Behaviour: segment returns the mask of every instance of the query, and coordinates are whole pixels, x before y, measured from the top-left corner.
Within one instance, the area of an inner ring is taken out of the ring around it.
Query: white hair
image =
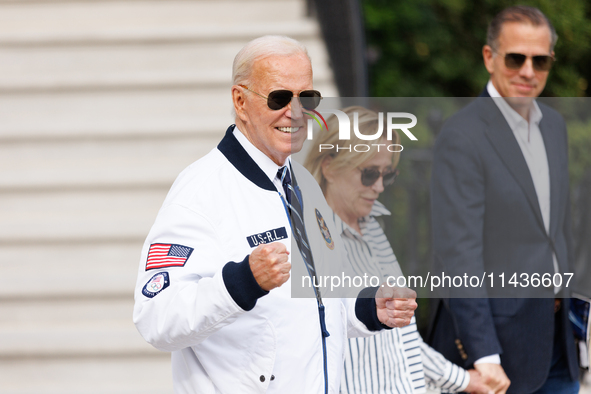
[[[247,43],[239,52],[234,59],[232,70],[232,76],[233,84],[247,84],[251,75],[253,63],[258,60],[271,56],[288,56],[300,54],[304,55],[310,60],[307,50],[303,44],[287,36],[267,35],[253,40]]]

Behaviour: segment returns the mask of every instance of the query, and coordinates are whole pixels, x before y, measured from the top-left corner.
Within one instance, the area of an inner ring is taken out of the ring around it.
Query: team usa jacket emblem
[[[315,209],[316,217],[318,224],[324,240],[328,248],[332,250],[334,249],[334,242],[324,219],[318,209]]]
[[[152,298],[169,286],[170,282],[168,272],[159,272],[153,276],[143,288],[141,293],[148,298]]]
[[[287,238],[287,232],[285,227],[282,227],[270,230],[269,230],[262,233],[254,234],[247,237],[246,238],[251,248],[255,247],[259,245],[278,241],[279,240]]]

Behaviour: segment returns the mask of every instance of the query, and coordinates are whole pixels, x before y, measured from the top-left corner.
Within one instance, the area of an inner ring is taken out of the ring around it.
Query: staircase
[[[305,0],[0,0],[0,394],[88,394],[173,393],[169,354],[155,350],[140,337],[132,322],[133,295],[141,247],[170,185],[182,169],[215,147],[232,120],[230,95],[232,58],[248,40],[266,34],[283,34],[298,39],[308,47],[315,69],[315,87],[326,96],[337,95],[317,23],[306,16]]]

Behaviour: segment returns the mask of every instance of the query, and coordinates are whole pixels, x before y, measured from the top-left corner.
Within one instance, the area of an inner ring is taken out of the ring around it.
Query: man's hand
[[[474,368],[480,373],[485,384],[491,387],[495,394],[505,394],[511,382],[506,375],[502,366],[498,364],[488,363],[482,363],[478,364],[475,364]]]
[[[376,294],[376,305],[378,318],[382,324],[392,327],[402,327],[410,324],[411,319],[417,306],[416,299],[416,292],[410,289],[406,288],[390,287],[384,284],[380,288]]]
[[[468,385],[464,391],[468,393],[475,394],[494,394],[494,391],[487,385],[479,372],[474,369],[471,369],[467,371],[470,377],[470,381]]]
[[[288,257],[289,253],[285,245],[279,242],[259,245],[250,255],[249,260],[250,268],[256,281],[263,290],[269,291],[280,286],[288,280],[290,276],[291,265],[288,261]]]

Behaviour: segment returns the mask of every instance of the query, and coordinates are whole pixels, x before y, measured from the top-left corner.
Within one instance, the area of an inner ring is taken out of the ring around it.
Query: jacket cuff
[[[222,268],[222,276],[226,287],[230,295],[233,299],[243,310],[248,311],[254,308],[258,299],[259,298],[269,293],[261,288],[254,277],[250,268],[249,261],[249,255],[247,255],[243,261],[238,263],[234,262],[229,262]]]
[[[381,323],[377,315],[377,310],[375,296],[379,288],[380,287],[367,287],[359,292],[355,305],[355,314],[358,320],[360,320],[371,331],[378,331],[384,329],[391,329],[393,328]]]

